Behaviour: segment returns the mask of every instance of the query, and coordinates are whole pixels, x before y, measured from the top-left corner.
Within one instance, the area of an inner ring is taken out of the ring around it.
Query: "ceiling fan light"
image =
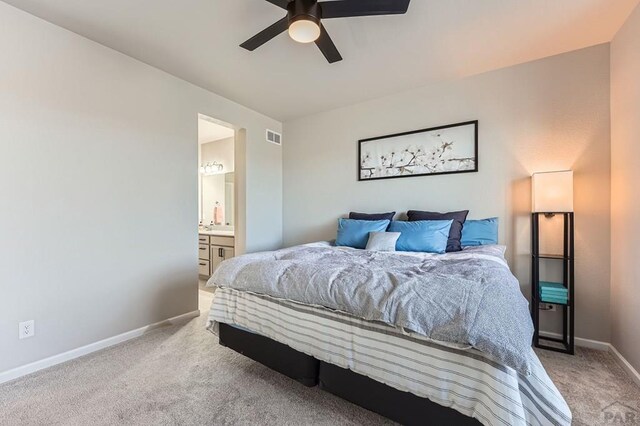
[[[312,20],[304,19],[298,19],[290,24],[288,31],[291,38],[297,42],[302,43],[310,43],[316,41],[319,37],[321,32],[319,24]]]

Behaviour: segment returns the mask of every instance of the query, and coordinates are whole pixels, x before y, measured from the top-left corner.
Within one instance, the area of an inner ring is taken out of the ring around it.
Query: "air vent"
[[[274,131],[267,129],[266,132],[266,141],[277,145],[281,145],[281,143],[282,135]]]

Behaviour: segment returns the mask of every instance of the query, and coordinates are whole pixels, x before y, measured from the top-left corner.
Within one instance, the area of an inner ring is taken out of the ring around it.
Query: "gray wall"
[[[0,192],[2,199],[0,219],[0,372],[197,309],[197,113],[202,113],[247,129],[240,132],[241,158],[246,158],[246,168],[238,179],[246,184],[241,200],[247,207],[245,222],[247,250],[273,248],[281,245],[282,183],[282,149],[264,141],[265,127],[281,130],[280,123],[0,2]],[[36,337],[18,341],[18,321],[36,320]]]
[[[637,186],[640,180],[640,7],[638,6],[613,40],[611,47],[611,94],[612,128],[612,272],[611,282],[612,343],[633,366],[640,372],[640,266],[638,252],[640,233],[640,193]]]
[[[527,296],[530,292],[530,175],[536,171],[571,169],[575,170],[575,201],[577,244],[577,336],[609,342],[610,222],[610,146],[609,45],[601,45],[590,48],[430,87],[422,88],[284,123],[284,239],[286,245],[334,238],[337,218],[352,210],[375,212],[380,211],[418,209],[447,211],[468,208],[472,219],[499,215],[501,242],[507,245],[510,264]],[[480,173],[357,182],[357,140],[365,138],[468,120],[478,119],[480,123]],[[543,327],[553,330],[557,319],[550,312]]]

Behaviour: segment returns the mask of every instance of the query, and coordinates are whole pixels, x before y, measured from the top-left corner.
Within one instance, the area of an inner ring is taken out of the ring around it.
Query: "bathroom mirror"
[[[224,138],[222,139],[200,144],[199,157],[199,214],[202,225],[223,230],[233,230],[234,225],[235,207],[234,194],[235,190],[234,163],[234,138]]]
[[[201,175],[202,182],[201,187],[201,220],[204,225],[209,225],[213,221],[214,226],[234,226],[234,172],[209,175]]]

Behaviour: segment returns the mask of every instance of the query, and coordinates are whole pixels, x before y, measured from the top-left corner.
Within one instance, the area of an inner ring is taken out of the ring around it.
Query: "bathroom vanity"
[[[199,233],[199,276],[208,278],[222,261],[234,257],[235,238],[232,231],[201,231]]]

